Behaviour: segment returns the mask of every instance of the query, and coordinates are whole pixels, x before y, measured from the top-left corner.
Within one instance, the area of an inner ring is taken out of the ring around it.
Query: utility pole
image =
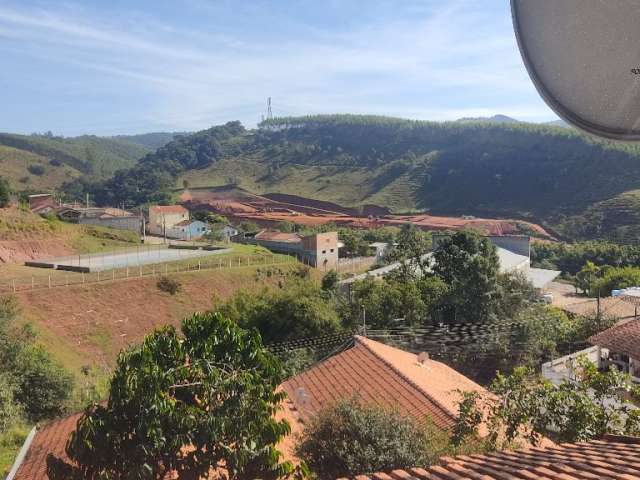
[[[598,331],[600,331],[601,325],[601,301],[600,288],[598,285],[597,300],[597,313],[596,320],[597,318]]]
[[[363,336],[365,337],[367,336],[366,327],[366,312],[364,304],[361,305],[362,310],[363,328]]]

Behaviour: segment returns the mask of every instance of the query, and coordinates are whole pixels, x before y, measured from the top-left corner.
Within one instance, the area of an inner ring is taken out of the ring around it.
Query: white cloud
[[[272,96],[276,113],[301,114],[340,111],[388,114],[407,117],[442,119],[503,113],[530,118],[543,118],[551,116],[536,96],[521,64],[508,22],[498,19],[478,2],[455,0],[444,2],[414,2],[394,17],[395,3],[378,2],[376,7],[389,14],[373,20],[368,17],[347,29],[336,30],[329,24],[310,25],[279,15],[273,20],[282,22],[282,36],[261,36],[226,25],[225,5],[212,5],[200,0],[190,0],[204,14],[212,15],[207,28],[193,28],[137,13],[132,14],[136,22],[82,7],[68,6],[60,12],[38,9],[0,7],[0,36],[18,41],[4,49],[21,49],[26,57],[58,63],[62,72],[66,67],[84,71],[101,79],[112,78],[114,94],[125,88],[154,98],[142,111],[128,112],[150,128],[195,129],[238,118],[250,124],[258,121],[265,97]],[[275,16],[268,7],[257,4],[251,7],[256,15]],[[287,27],[296,28],[296,34],[287,35]],[[118,123],[103,128],[119,130]],[[4,48],[0,43],[0,60]]]

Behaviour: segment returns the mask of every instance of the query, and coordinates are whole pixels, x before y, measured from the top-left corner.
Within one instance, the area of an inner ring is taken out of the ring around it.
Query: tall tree
[[[141,345],[120,354],[110,386],[108,402],[104,405],[93,405],[86,410],[69,440],[65,451],[73,464],[51,455],[47,461],[49,478],[53,480],[84,479],[163,479],[169,471],[175,471],[181,479],[196,480],[223,465],[230,479],[251,478],[277,478],[292,472],[293,466],[287,462],[281,463],[275,445],[291,430],[286,421],[275,420],[274,415],[285,394],[275,390],[284,378],[282,364],[263,347],[259,335],[244,330],[218,313],[195,314],[182,322],[182,337],[173,326],[164,327],[147,336]]]
[[[499,258],[495,247],[489,239],[480,237],[476,232],[460,231],[441,241],[434,253],[433,273],[445,282],[449,287],[446,297],[445,303],[449,318],[454,320],[479,321],[486,321],[494,311],[498,292]]]
[[[4,178],[0,176],[0,208],[4,208],[8,206],[10,201],[11,190],[8,181]]]

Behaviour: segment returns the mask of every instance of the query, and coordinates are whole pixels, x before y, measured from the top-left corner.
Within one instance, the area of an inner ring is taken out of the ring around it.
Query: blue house
[[[183,240],[187,240],[187,241],[200,239],[204,235],[210,231],[210,230],[207,224],[198,220],[184,220],[167,229],[166,234],[168,238]]]

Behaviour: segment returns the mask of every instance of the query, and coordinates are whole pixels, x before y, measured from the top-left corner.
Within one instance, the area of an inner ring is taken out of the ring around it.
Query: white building
[[[184,207],[177,205],[173,205],[171,206],[151,206],[149,209],[149,215],[148,232],[154,235],[167,236],[168,231],[181,222],[189,220],[189,211]]]
[[[634,381],[640,383],[640,319],[622,322],[589,338],[589,342],[594,346],[543,364],[542,369],[543,376],[553,382],[558,382],[564,379],[574,379],[576,374],[577,359],[581,357],[586,358],[603,370],[613,366],[630,375]]]

